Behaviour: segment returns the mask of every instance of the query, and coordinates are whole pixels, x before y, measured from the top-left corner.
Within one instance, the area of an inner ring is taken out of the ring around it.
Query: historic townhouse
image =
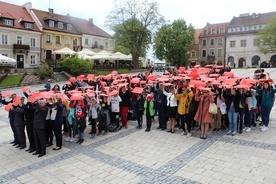
[[[81,44],[83,49],[84,48],[93,49],[93,51],[97,52],[104,49],[104,50],[108,51],[113,52],[115,48],[115,41],[112,36],[107,33],[103,30],[98,27],[94,24],[93,23],[93,19],[91,18],[88,20],[83,19],[74,17],[72,17],[68,15],[69,20],[74,24],[77,29],[82,35],[82,40]]]
[[[199,62],[208,61],[214,62],[215,63],[220,62],[224,62],[225,58],[225,41],[227,25],[230,23],[223,23],[213,24],[207,23],[207,25],[203,28],[201,33],[199,37]]]
[[[254,13],[251,15],[248,13],[242,14],[238,17],[234,17],[229,24],[227,31],[226,48],[226,55],[227,61],[231,66],[240,67],[255,66],[259,66],[261,62],[265,61],[269,62],[270,61],[274,63],[276,62],[276,53],[263,54],[258,51],[256,40],[257,35],[259,30],[263,29],[264,27],[269,21],[273,16],[276,16],[276,12],[272,12],[268,13],[258,14]]]
[[[199,35],[201,34],[202,30],[203,29],[196,29],[195,32],[194,39],[193,43],[189,46],[189,56],[190,54],[189,60],[188,58],[189,63],[193,61],[197,62],[199,57]]]
[[[0,2],[0,54],[13,58],[17,60],[17,68],[37,68],[40,63],[40,43],[41,33],[34,21],[27,11],[24,7],[11,4],[3,2]]]

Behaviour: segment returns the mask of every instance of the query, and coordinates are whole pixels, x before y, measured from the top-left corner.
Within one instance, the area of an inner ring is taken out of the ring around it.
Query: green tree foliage
[[[260,52],[265,54],[268,53],[275,53],[276,51],[276,16],[269,21],[269,22],[260,32],[259,30],[259,34],[256,40],[257,40],[257,42],[258,48]]]
[[[139,68],[139,57],[145,56],[147,47],[151,42],[151,35],[158,27],[164,23],[164,19],[159,10],[159,6],[157,2],[146,0],[141,1],[135,0],[125,0],[123,1],[115,1],[114,10],[110,12],[106,19],[106,26],[115,32],[114,36],[116,43],[116,51],[122,52],[126,54],[130,53],[132,56],[134,68]]]
[[[182,65],[186,65],[189,57],[188,50],[188,46],[192,43],[194,38],[195,30],[192,25],[187,26],[185,21],[182,19],[178,19],[180,20],[176,20],[171,24],[164,25],[158,30],[154,39],[154,52],[156,56],[159,60],[164,60],[173,64],[178,66]]]
[[[85,73],[90,73],[92,69],[92,63],[86,60],[79,58],[76,56],[71,56],[73,57],[68,57],[64,58],[59,61],[58,62],[65,71],[71,74],[76,75],[82,74]]]
[[[41,78],[39,79],[44,80],[46,76],[51,77],[52,77],[53,73],[53,68],[48,65],[47,63],[43,63],[40,67],[38,72],[37,75]]]

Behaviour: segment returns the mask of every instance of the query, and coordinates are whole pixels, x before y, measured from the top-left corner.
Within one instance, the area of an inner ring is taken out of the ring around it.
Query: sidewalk
[[[252,132],[239,134],[235,136],[227,136],[226,131],[219,133],[214,133],[209,131],[207,140],[199,139],[199,132],[193,132],[193,136],[189,138],[181,135],[181,131],[177,128],[176,133],[172,134],[165,131],[157,130],[157,117],[151,131],[147,133],[143,130],[134,129],[138,122],[133,121],[129,121],[129,128],[121,130],[115,133],[109,133],[104,136],[100,135],[95,139],[89,139],[90,125],[85,129],[85,142],[81,145],[64,141],[62,149],[58,151],[52,151],[53,147],[47,148],[47,152],[45,156],[41,158],[32,155],[22,150],[18,150],[8,143],[13,139],[7,117],[8,113],[4,111],[3,107],[0,107],[0,183],[90,183],[97,184],[108,183],[121,184],[140,183],[149,184],[153,183],[160,184],[206,183],[219,184],[229,183],[238,184],[249,184],[253,183],[272,184],[276,184],[276,121],[274,121],[276,114],[274,105],[271,115],[272,120],[270,123],[268,132],[261,132],[258,127],[252,128]],[[251,71],[245,70],[236,73],[246,76]],[[33,90],[41,88],[42,85],[31,86]],[[276,79],[276,75],[271,71],[271,77]],[[20,92],[21,88],[17,88],[12,91]]]

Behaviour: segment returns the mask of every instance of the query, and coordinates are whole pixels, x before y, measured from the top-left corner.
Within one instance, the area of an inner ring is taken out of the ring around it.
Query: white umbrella
[[[76,53],[81,54],[83,54],[92,56],[96,54],[96,53],[88,49],[81,49],[83,50]]]
[[[54,51],[55,54],[67,54],[71,55],[76,54],[76,52],[66,47],[65,48],[58,50]]]
[[[16,64],[16,60],[12,58],[10,58],[0,54],[0,64],[3,65],[15,65]]]
[[[84,54],[78,54],[78,58],[85,59],[92,60],[92,56],[91,56]]]
[[[92,59],[96,60],[103,59],[108,59],[106,60],[112,59],[111,56],[112,54],[111,53],[104,50],[103,50],[98,53],[96,53],[93,57],[92,55]]]
[[[123,60],[128,56],[120,52],[117,52],[115,53],[111,56],[111,59],[118,60]]]

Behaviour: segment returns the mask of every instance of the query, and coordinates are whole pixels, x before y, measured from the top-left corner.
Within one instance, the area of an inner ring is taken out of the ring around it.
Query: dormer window
[[[63,29],[63,23],[62,22],[58,22],[58,27],[59,29]]]
[[[3,21],[2,21],[4,25],[8,25],[13,26],[14,25],[14,21],[9,19],[3,19]]]
[[[29,29],[33,29],[33,24],[31,23],[25,23],[25,28]]]
[[[67,24],[67,30],[72,30],[72,25],[71,24]]]
[[[49,27],[54,27],[54,21],[50,20],[49,23]]]

